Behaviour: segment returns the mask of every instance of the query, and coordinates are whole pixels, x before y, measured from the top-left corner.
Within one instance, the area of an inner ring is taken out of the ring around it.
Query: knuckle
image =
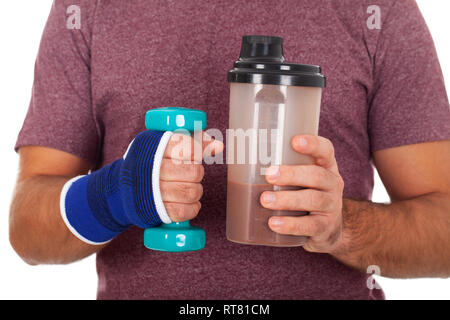
[[[183,220],[189,220],[195,217],[196,213],[195,211],[195,207],[192,205],[191,204],[183,206]]]
[[[198,183],[197,186],[198,190],[198,194],[197,201],[199,201],[203,195],[203,188],[202,184]]]
[[[329,245],[331,245],[337,242],[341,234],[341,230],[337,230],[336,232],[333,232],[328,235],[327,240],[326,240]]]
[[[330,206],[332,202],[332,199],[325,192],[313,190],[310,193],[309,201],[312,208],[316,208],[318,211],[327,210]]]
[[[168,143],[166,147],[167,148],[172,149],[176,147],[180,142],[180,135],[176,134],[173,134],[170,138]]]
[[[179,222],[182,221],[183,217],[183,215],[182,208],[178,205],[170,203],[165,203],[165,206],[168,214],[171,220],[175,222]]]
[[[303,225],[304,232],[308,235],[314,237],[322,233],[323,231],[323,225],[319,222],[317,220],[311,219],[304,227]]]
[[[333,204],[333,198],[329,195],[322,192],[321,197],[320,203],[319,203],[321,208],[325,210],[327,210],[331,208]]]
[[[327,138],[321,137],[321,143],[320,143],[323,149],[323,152],[325,152],[327,157],[328,156],[334,155],[334,146],[332,142]]]
[[[182,215],[183,220],[182,221],[190,220],[196,217],[199,211],[200,207],[197,203],[191,203],[193,204],[188,204],[183,206],[183,210]]]
[[[188,219],[192,219],[195,218],[198,214],[201,208],[201,204],[198,200],[198,202],[191,205],[191,209],[190,218]]]
[[[327,151],[328,149],[330,153],[334,154],[334,146],[332,142],[330,142],[332,141],[326,138],[325,139],[324,137],[327,148]]]
[[[190,210],[189,206],[184,205],[180,205],[179,207],[178,205],[178,216],[180,220],[180,221],[184,221],[188,219],[189,219],[190,215]]]
[[[172,158],[178,159],[182,159],[189,158],[191,153],[191,147],[192,143],[190,143],[190,137],[182,134],[177,133],[173,135],[172,136],[167,147],[166,148],[166,153]]]
[[[173,211],[171,219],[175,222],[181,222],[185,220],[184,217],[184,211],[183,207],[179,206],[176,206],[176,209]]]
[[[168,214],[172,221],[176,222],[180,222],[192,219],[196,217],[200,209],[200,207],[199,203],[189,204],[188,204],[165,203],[166,209],[168,212]]]
[[[340,175],[338,178],[338,187],[340,191],[344,190],[345,184],[345,183],[342,177]]]
[[[323,234],[326,230],[327,229],[325,224],[319,221],[315,221],[313,224],[312,229],[313,227],[313,232],[317,235]]]

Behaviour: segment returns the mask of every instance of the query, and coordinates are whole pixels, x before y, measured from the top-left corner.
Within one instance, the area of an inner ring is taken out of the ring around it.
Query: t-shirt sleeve
[[[36,61],[31,101],[21,130],[15,146],[16,151],[23,146],[33,145],[54,148],[70,153],[85,159],[93,164],[97,161],[98,147],[100,139],[94,115],[91,96],[90,67],[91,30],[95,1],[71,1],[55,0],[43,33]]]
[[[450,139],[450,110],[442,73],[433,41],[425,22],[415,1],[411,0],[394,1],[388,13],[382,11],[381,14],[387,14],[380,29],[373,60],[374,84],[373,94],[369,99],[369,113],[368,124],[372,151],[404,145]]]

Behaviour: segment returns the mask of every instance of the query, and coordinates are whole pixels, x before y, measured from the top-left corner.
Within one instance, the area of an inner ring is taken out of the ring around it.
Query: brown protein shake
[[[229,128],[227,135],[228,186],[227,193],[227,237],[230,241],[247,244],[278,246],[302,246],[305,242],[307,237],[278,234],[269,229],[268,221],[271,216],[299,216],[307,214],[306,212],[285,211],[275,211],[264,208],[260,203],[260,197],[263,191],[298,190],[300,186],[275,186],[268,183],[265,178],[265,170],[272,165],[304,165],[313,163],[311,159],[294,151],[291,146],[291,139],[298,134],[317,135],[322,89],[325,85],[325,79],[320,72],[320,67],[316,66],[285,63],[282,53],[282,39],[278,37],[254,36],[244,36],[240,58],[228,75],[230,86],[230,105]]]
[[[253,244],[275,246],[301,246],[307,238],[288,235],[277,234],[271,230],[268,225],[268,221],[270,217],[275,215],[280,216],[286,215],[293,216],[298,216],[307,214],[307,212],[277,211],[273,211],[262,207],[259,201],[261,194],[265,191],[273,191],[295,189],[299,188],[277,187],[267,184],[244,184],[229,181],[228,186],[227,210],[231,213],[227,217],[227,238],[232,241],[247,244]],[[243,210],[248,210],[249,214],[242,214]]]

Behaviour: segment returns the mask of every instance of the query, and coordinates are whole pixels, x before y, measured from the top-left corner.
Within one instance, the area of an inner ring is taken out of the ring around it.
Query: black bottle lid
[[[318,87],[324,88],[326,84],[325,78],[321,73],[321,66],[301,64],[286,63],[283,54],[283,39],[279,37],[267,36],[243,36],[240,57],[234,64],[234,68],[228,72],[228,81],[240,83],[267,84]]]

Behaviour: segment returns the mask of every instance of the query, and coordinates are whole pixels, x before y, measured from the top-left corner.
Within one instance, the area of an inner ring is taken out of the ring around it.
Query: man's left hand
[[[305,189],[290,191],[263,192],[259,201],[265,208],[273,210],[304,211],[310,212],[308,216],[293,217],[295,216],[271,217],[269,221],[269,227],[276,233],[310,237],[304,246],[305,250],[312,252],[333,253],[341,243],[343,222],[342,215],[344,181],[340,175],[334,153],[334,148],[330,140],[319,136],[300,135],[293,138],[291,142],[293,149],[299,153],[311,156],[314,160],[314,164],[309,165],[279,166],[271,166],[266,173],[266,180],[271,184],[282,186],[297,186]]]

